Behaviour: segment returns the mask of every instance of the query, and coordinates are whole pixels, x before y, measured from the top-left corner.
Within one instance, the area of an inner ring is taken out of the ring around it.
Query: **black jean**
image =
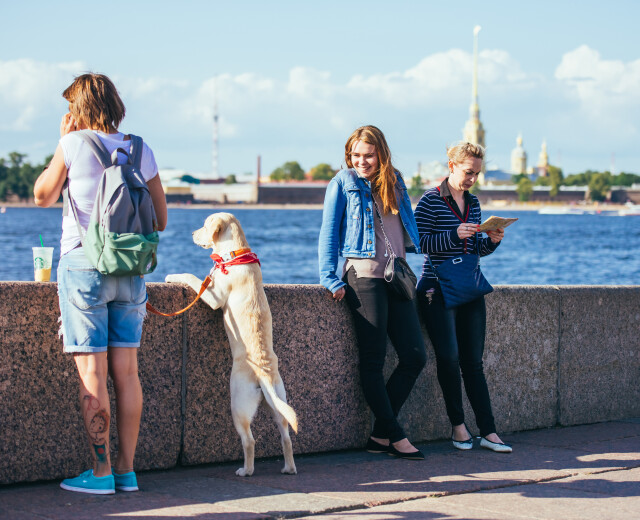
[[[489,393],[483,369],[483,357],[486,327],[486,309],[483,297],[456,308],[447,310],[444,306],[443,296],[437,283],[422,279],[418,285],[418,295],[419,303],[426,327],[436,355],[438,380],[442,391],[448,416],[452,425],[456,426],[464,423],[461,383],[461,371],[467,396],[476,417],[476,423],[482,436],[496,432],[491,406]],[[430,288],[434,288],[430,304],[425,292]]]
[[[345,299],[353,315],[359,352],[361,382],[365,398],[376,419],[371,436],[396,442],[407,437],[397,420],[397,415],[408,396],[426,362],[426,351],[420,325],[415,301],[403,299],[392,291],[384,280],[379,278],[358,278],[351,267],[343,279],[347,283]],[[398,364],[385,386],[383,373],[387,344],[387,334],[398,355]]]

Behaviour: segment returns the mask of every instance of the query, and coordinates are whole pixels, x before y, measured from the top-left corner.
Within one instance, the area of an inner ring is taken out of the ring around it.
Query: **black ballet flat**
[[[389,445],[384,445],[377,442],[370,437],[367,442],[365,450],[370,453],[387,453],[389,450]]]
[[[390,443],[388,450],[389,455],[408,460],[424,460],[425,458],[424,454],[419,450],[412,452],[405,453],[399,451]]]

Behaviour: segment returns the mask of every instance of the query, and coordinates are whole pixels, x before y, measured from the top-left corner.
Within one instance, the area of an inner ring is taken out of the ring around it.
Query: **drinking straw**
[[[42,235],[40,233],[39,235],[41,246],[42,247],[44,247]]]

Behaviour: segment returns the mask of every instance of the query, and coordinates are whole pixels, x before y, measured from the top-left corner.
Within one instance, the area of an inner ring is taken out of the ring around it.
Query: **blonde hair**
[[[378,160],[378,170],[371,182],[373,191],[378,194],[382,202],[383,208],[383,213],[389,213],[398,214],[398,204],[396,196],[396,190],[397,178],[395,172],[396,171],[391,161],[391,153],[383,133],[377,127],[370,125],[366,125],[355,130],[348,139],[345,145],[345,160],[348,167],[353,169],[353,164],[351,160],[351,153],[353,148],[358,141],[374,145]]]
[[[125,116],[125,107],[114,84],[105,74],[88,73],[76,77],[70,86],[65,89],[62,95],[70,104],[69,109],[72,116],[80,126],[108,133],[112,130],[116,130]]]
[[[485,149],[480,145],[470,143],[470,142],[461,141],[447,148],[447,155],[450,161],[455,164],[459,164],[470,157],[484,159],[485,153]]]

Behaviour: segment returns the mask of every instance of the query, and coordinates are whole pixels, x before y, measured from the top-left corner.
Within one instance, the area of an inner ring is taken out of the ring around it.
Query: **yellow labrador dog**
[[[297,433],[297,420],[295,412],[286,402],[286,394],[283,382],[278,371],[278,359],[273,350],[272,335],[272,317],[263,287],[261,270],[258,263],[245,263],[227,266],[213,270],[212,282],[200,298],[213,309],[222,308],[225,328],[232,352],[233,363],[230,381],[231,407],[234,425],[241,438],[244,452],[244,466],[235,472],[240,476],[251,476],[254,471],[254,452],[255,442],[250,426],[259,405],[264,397],[271,410],[280,433],[285,463],[281,473],[296,474],[288,425]],[[204,248],[211,248],[214,255],[219,255],[224,262],[235,257],[245,255],[250,251],[245,235],[237,219],[230,213],[214,213],[206,219],[203,227],[193,232],[194,243]],[[203,282],[191,274],[171,274],[166,277],[166,282],[186,284],[198,293]]]

